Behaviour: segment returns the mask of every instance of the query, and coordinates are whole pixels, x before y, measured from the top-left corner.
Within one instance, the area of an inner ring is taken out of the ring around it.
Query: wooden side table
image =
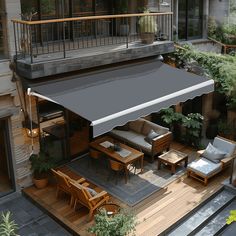
[[[179,151],[172,149],[171,150],[163,154],[158,157],[158,171],[161,167],[161,164],[170,165],[171,167],[171,172],[173,175],[176,171],[176,167],[182,162],[185,162],[185,167],[187,167],[188,161],[188,155]]]

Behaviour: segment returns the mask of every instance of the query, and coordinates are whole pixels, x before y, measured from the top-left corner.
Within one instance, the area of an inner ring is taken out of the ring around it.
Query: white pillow
[[[202,156],[215,163],[219,163],[221,159],[223,159],[225,157],[226,153],[220,150],[215,147],[210,143],[209,143],[207,147],[202,155]]]

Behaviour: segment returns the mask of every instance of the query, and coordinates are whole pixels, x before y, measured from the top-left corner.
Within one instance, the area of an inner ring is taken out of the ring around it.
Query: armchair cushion
[[[86,188],[86,189],[90,194],[92,197],[96,196],[98,194],[94,189],[87,187]]]
[[[203,153],[202,156],[215,163],[219,163],[221,159],[223,159],[225,157],[226,153],[213,146],[210,142],[207,147]]]
[[[153,130],[152,129],[144,139],[145,141],[151,144],[152,144],[152,140],[157,137],[161,135],[157,133]]]
[[[224,157],[231,157],[234,152],[236,148],[236,144],[226,140],[219,137],[215,137],[213,142],[213,146],[226,153],[226,156]]]
[[[200,175],[201,176],[208,177],[215,173],[219,172],[221,169],[221,163],[214,163],[211,161],[205,158],[200,158],[202,159],[196,160],[194,161],[189,164],[187,168],[192,171]]]

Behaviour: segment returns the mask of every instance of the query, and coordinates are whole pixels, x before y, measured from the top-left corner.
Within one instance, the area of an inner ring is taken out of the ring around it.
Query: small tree
[[[131,233],[134,235],[136,225],[137,225],[134,215],[128,212],[122,211],[118,213],[113,216],[109,216],[106,211],[105,209],[101,209],[95,216],[95,225],[89,228],[88,231],[95,234],[97,236],[125,236]]]
[[[11,219],[12,217],[12,215],[10,211],[5,212],[7,213],[2,212],[1,214],[0,225],[0,235],[3,236],[17,236],[19,235],[15,232],[18,230],[18,226],[15,222],[15,221]]]

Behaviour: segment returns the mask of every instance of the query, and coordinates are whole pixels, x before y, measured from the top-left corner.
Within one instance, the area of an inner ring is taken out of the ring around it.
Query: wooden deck
[[[201,183],[184,175],[167,186],[152,195],[131,209],[136,215],[139,223],[137,226],[136,235],[141,236],[154,236],[158,235],[206,199],[220,189],[222,181],[226,179],[229,175],[229,170],[227,170],[212,178],[207,186],[205,186]],[[26,195],[43,208],[52,216],[63,224],[66,228],[71,230],[82,236],[91,235],[87,232],[87,228],[93,224],[93,221],[87,222],[88,209],[82,207],[74,211],[70,208],[68,202],[70,201],[66,197],[57,199],[55,195],[55,185],[53,184],[44,189],[38,190],[34,186],[24,189],[23,191]],[[171,147],[189,154],[193,149],[174,142]],[[61,170],[72,177],[79,178],[79,176],[65,167],[61,167]],[[110,199],[124,208],[128,208],[128,206],[113,197]]]

